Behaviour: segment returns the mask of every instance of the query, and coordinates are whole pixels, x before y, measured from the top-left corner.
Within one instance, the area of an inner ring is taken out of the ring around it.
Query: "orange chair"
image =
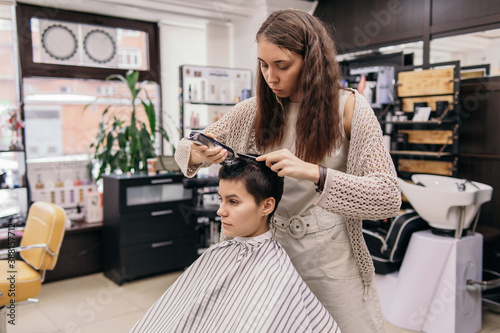
[[[64,236],[66,215],[64,210],[60,207],[50,203],[37,201],[31,205],[19,247],[0,250],[0,258],[7,258],[0,261],[0,332],[6,329],[5,325],[13,316],[8,317],[16,303],[30,299],[40,294],[41,290],[41,285],[44,280],[46,270],[54,270]],[[16,260],[15,252],[20,252],[21,260]]]

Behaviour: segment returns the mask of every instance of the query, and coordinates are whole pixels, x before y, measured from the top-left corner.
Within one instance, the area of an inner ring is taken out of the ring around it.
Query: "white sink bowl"
[[[482,204],[491,200],[493,188],[489,185],[457,178],[443,176],[423,174],[413,174],[412,181],[416,184],[412,184],[400,179],[398,179],[401,190],[417,213],[434,228],[448,230],[455,230],[459,227],[461,210],[464,216],[464,223],[463,228],[468,229]]]

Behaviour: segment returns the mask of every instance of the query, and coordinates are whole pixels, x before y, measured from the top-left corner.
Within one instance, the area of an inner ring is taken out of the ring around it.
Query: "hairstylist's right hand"
[[[195,165],[200,164],[207,161],[214,164],[218,164],[222,162],[226,159],[227,155],[227,150],[219,146],[215,147],[210,147],[210,148],[205,145],[198,145],[193,142],[191,145],[191,151],[190,156],[189,165]],[[215,139],[215,136],[211,133],[203,133],[210,137]]]

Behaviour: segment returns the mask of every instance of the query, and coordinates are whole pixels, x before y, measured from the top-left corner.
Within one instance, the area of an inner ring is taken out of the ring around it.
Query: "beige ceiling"
[[[55,7],[63,9],[83,11],[130,18],[154,21],[159,21],[163,19],[168,19],[171,15],[184,16],[187,18],[199,18],[213,20],[231,21],[240,18],[248,17],[264,10],[270,11],[278,9],[282,9],[291,7],[304,10],[313,13],[318,1],[302,0],[219,0],[215,1],[209,0],[81,0],[77,1],[71,0],[64,1],[58,0],[20,0],[19,2],[51,7]]]

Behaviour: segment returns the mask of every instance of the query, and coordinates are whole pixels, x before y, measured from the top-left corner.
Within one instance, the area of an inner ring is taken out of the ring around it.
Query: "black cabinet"
[[[190,265],[197,258],[195,220],[189,213],[193,204],[192,191],[184,189],[181,174],[150,176],[143,174],[132,175],[113,175],[103,176],[104,185],[103,202],[103,270],[105,275],[118,284],[138,278],[180,269]]]

